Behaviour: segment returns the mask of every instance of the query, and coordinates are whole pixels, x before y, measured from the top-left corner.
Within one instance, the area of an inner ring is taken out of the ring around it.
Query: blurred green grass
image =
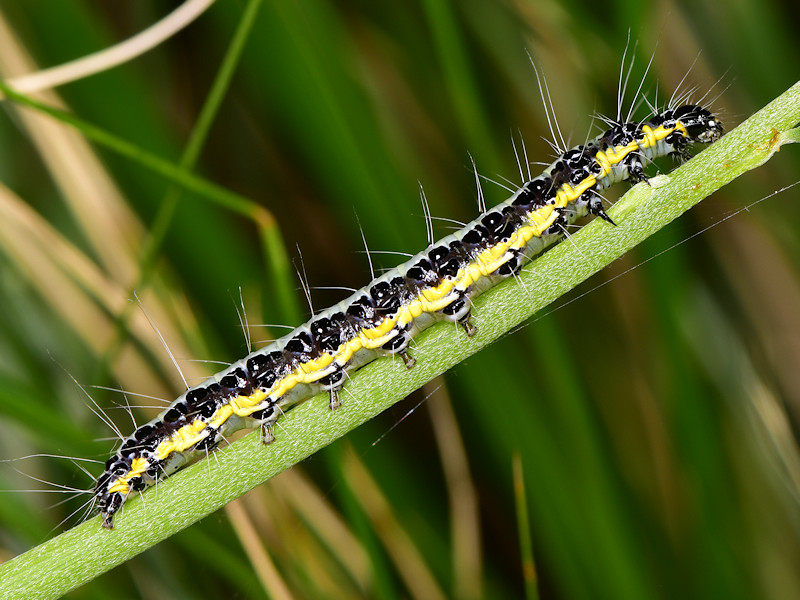
[[[691,235],[796,179],[795,149],[789,147],[769,165],[727,188],[580,288],[551,311],[449,373],[444,382],[465,444],[470,478],[457,488],[440,465],[450,445],[439,443],[443,418],[424,404],[377,444],[371,445],[425,396],[415,396],[308,461],[301,467],[316,491],[291,501],[293,486],[274,481],[245,500],[246,518],[222,511],[73,593],[71,597],[194,597],[228,593],[260,598],[267,568],[244,531],[254,532],[295,597],[431,597],[519,597],[523,592],[510,457],[518,451],[523,466],[542,598],[651,597],[794,598],[798,592],[797,448],[798,225],[792,192],[769,200],[696,237]],[[721,14],[715,3],[670,4],[436,1],[414,3],[268,3],[263,6],[199,160],[197,173],[263,205],[274,217],[291,256],[299,243],[311,285],[361,287],[369,278],[358,221],[372,250],[416,252],[426,243],[417,182],[423,184],[434,215],[467,221],[477,212],[468,152],[485,175],[517,178],[510,133],[522,132],[530,160],[548,160],[547,128],[526,48],[545,72],[562,127],[578,143],[586,135],[593,111],[614,112],[618,68],[628,29],[638,41],[637,66],[656,56],[648,80],[671,92],[701,51],[689,79],[704,93],[722,76],[716,107],[733,126],[797,80],[798,58],[790,7],[734,5]],[[61,285],[37,266],[33,247],[23,254],[0,247],[0,459],[42,452],[104,459],[112,445],[104,428],[60,365],[83,384],[110,385],[169,398],[181,389],[146,325],[134,330],[108,375],[100,369],[110,337],[101,323],[126,305],[118,297],[135,279],[130,273],[169,184],[129,160],[99,151],[128,211],[120,227],[129,237],[92,238],[103,225],[79,210],[81,179],[71,193],[13,108],[0,123],[0,179],[62,237],[82,251],[104,282],[94,289],[73,273]],[[233,301],[241,285],[252,322],[297,324],[291,309],[278,307],[254,222],[187,193],[179,201],[145,305],[187,358],[235,360],[246,352]],[[220,2],[179,36],[130,64],[57,90],[76,115],[176,164],[246,5]],[[40,66],[58,64],[130,36],[165,14],[159,2],[4,2],[3,15]],[[52,494],[1,494],[0,548],[9,557],[42,541],[76,504],[48,510]],[[479,568],[465,569],[453,529],[470,529],[470,510],[459,520],[455,501],[475,494],[480,512]],[[46,460],[16,465],[40,478],[85,488],[88,482],[71,463]],[[86,310],[74,319],[73,294],[61,293],[70,281],[87,294]],[[37,486],[4,467],[0,481],[11,490]],[[329,504],[319,525],[302,511],[312,500]],[[599,289],[598,285],[683,240],[681,244]],[[315,291],[315,307],[334,303],[342,293]],[[119,395],[89,390],[104,407],[121,402]],[[349,552],[326,545],[332,538],[351,541]],[[487,186],[488,202],[500,201],[506,192]],[[123,432],[131,427],[122,411],[115,412]],[[426,402],[447,406],[441,390]],[[401,260],[390,254],[377,262],[388,267]],[[321,532],[326,526],[345,528],[331,538]],[[196,374],[217,366],[188,364]]]

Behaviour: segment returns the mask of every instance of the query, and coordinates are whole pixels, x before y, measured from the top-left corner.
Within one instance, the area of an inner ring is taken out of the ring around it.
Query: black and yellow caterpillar
[[[722,134],[722,122],[704,107],[689,104],[666,109],[644,122],[617,122],[595,139],[562,153],[542,174],[523,184],[509,199],[487,211],[455,233],[429,246],[423,252],[379,277],[341,303],[319,313],[286,336],[244,358],[180,396],[154,420],[137,428],[110,458],[96,484],[93,498],[106,528],[113,528],[113,517],[133,491],[141,491],[174,472],[198,455],[214,448],[232,431],[260,426],[265,444],[273,440],[272,427],[279,416],[289,407],[327,389],[332,409],[339,405],[338,393],[346,379],[346,374],[381,356],[399,354],[409,369],[415,364],[407,349],[415,334],[441,319],[460,323],[470,336],[475,332],[470,320],[470,299],[503,279],[513,276],[535,255],[564,237],[567,226],[589,213],[610,221],[603,208],[600,192],[616,182],[645,180],[643,166],[654,158],[667,155],[686,159],[689,144],[715,142]]]

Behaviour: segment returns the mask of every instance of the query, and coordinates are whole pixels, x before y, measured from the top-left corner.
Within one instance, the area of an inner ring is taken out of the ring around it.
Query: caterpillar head
[[[112,491],[113,482],[117,481],[119,476],[123,475],[126,469],[126,465],[120,465],[114,464],[111,468],[107,468],[97,481],[94,494],[96,501],[96,510],[101,515],[103,528],[113,529],[112,523],[114,514],[122,507],[129,492]],[[108,463],[117,462],[117,457],[113,456]]]
[[[150,463],[151,453],[137,448],[125,447],[138,442],[135,438],[128,439],[121,449],[106,462],[104,473],[97,480],[94,492],[97,512],[101,515],[103,528],[113,529],[113,519],[131,493],[144,490],[155,478],[157,474],[157,466]],[[149,459],[144,458],[145,454]]]
[[[687,133],[687,142],[709,143],[717,141],[723,135],[723,127],[721,122],[718,118],[705,108],[695,105],[684,105],[673,110],[671,115],[665,114],[667,121],[671,118],[675,125],[683,125]],[[666,127],[667,122],[663,123]]]

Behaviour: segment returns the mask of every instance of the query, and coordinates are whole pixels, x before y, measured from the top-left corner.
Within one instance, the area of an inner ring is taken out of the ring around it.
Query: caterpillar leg
[[[629,180],[633,183],[645,182],[650,186],[649,179],[646,175],[641,161],[637,159],[632,161],[627,167],[628,175]]]
[[[338,367],[334,372],[319,380],[322,389],[329,392],[329,410],[335,410],[341,406],[341,401],[339,397],[339,392],[345,383],[346,373],[343,367]]]
[[[608,223],[616,226],[616,224],[607,214],[602,204],[602,197],[593,193],[587,203],[590,214],[598,216]]]
[[[274,421],[263,421],[260,426],[261,430],[261,440],[263,445],[268,445],[275,441],[275,438],[273,430]]]
[[[405,351],[402,351],[398,353],[403,360],[406,368],[410,370],[416,363],[416,359]]]
[[[468,337],[473,337],[477,332],[477,328],[471,321],[471,315],[467,313],[467,317],[457,322],[461,325]]]
[[[688,161],[692,156],[686,143],[683,138],[679,138],[679,142],[677,139],[674,143],[674,148],[671,154],[673,157],[677,158],[678,162],[682,164],[684,162]]]
[[[274,406],[270,406],[253,414],[252,417],[258,421],[260,427],[262,444],[267,445],[275,441],[275,437],[273,431],[273,426],[280,412]]]
[[[411,369],[416,364],[416,359],[412,356],[408,354],[408,348],[412,338],[409,329],[409,325],[404,328],[399,330],[397,336],[382,346],[382,350],[383,350],[392,355],[396,354],[401,357],[407,369]]]
[[[494,276],[505,278],[518,275],[523,265],[522,258],[522,254],[520,250],[514,250],[510,252],[512,256],[491,275]]]
[[[458,323],[465,331],[468,337],[472,337],[477,332],[477,328],[470,322],[471,310],[469,300],[465,292],[461,292],[455,300],[441,311],[446,319]]]

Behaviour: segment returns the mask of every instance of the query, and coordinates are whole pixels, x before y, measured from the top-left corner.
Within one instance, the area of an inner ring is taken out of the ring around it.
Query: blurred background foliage
[[[296,325],[309,315],[296,280],[283,292],[299,247],[311,285],[360,287],[370,279],[358,223],[371,249],[416,253],[426,242],[418,185],[423,185],[434,215],[466,222],[478,211],[469,155],[487,177],[518,179],[511,136],[523,136],[530,161],[549,161],[548,131],[527,49],[546,76],[561,127],[575,144],[598,130],[590,115],[615,112],[618,70],[629,29],[636,45],[636,82],[653,56],[644,90],[672,92],[693,64],[687,84],[718,97],[714,105],[730,129],[796,81],[800,59],[792,3],[628,2],[475,0],[219,2],[169,41],[129,63],[37,97],[177,166],[224,59],[236,38],[245,43],[231,83],[205,137],[193,172],[265,208],[252,219],[225,206],[218,196],[187,194],[136,160],[87,143],[69,127],[4,101],[0,140],[0,459],[46,453],[104,460],[115,442],[74,380],[170,400],[183,386],[142,312],[130,300],[134,289],[192,382],[235,360],[247,353],[236,310],[240,287],[250,323]],[[71,594],[75,598],[261,598],[512,598],[537,590],[542,598],[796,598],[800,590],[800,474],[796,436],[800,403],[800,229],[797,188],[755,205],[760,198],[799,179],[797,149],[789,147],[766,166],[727,187],[517,331],[347,437],[224,509]],[[139,32],[180,4],[139,0],[7,0],[0,5],[0,75],[5,79],[99,51]],[[59,505],[53,493],[0,493],[0,557],[7,559],[41,542],[86,498]],[[47,487],[17,473],[84,489],[92,482],[70,461],[47,458],[1,465],[0,484],[11,491]],[[141,423],[157,413],[158,400],[86,388],[125,434],[132,429],[125,402]],[[319,309],[345,297],[343,290],[315,290],[314,303]],[[513,456],[525,473],[525,495],[514,494]],[[249,34],[235,36],[244,13],[260,8]],[[283,333],[277,328],[251,327],[255,344]],[[377,267],[391,267],[402,259],[390,254],[374,257]],[[508,192],[487,183],[488,202],[499,202]],[[524,505],[531,521],[520,537],[517,512]],[[519,550],[532,542],[535,574]]]

